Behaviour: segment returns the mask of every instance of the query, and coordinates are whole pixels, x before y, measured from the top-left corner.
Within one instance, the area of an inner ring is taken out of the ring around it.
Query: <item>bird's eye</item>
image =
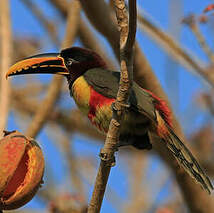
[[[66,66],[71,66],[73,62],[73,60],[72,59],[68,59],[66,62]]]

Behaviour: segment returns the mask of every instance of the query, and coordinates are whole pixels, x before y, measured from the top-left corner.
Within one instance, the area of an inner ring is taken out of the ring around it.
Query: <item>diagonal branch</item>
[[[135,40],[136,24],[136,0],[129,1],[130,16],[133,20],[131,21],[132,25],[129,25],[128,29],[128,19],[125,4],[125,2],[120,0],[116,0],[114,1],[119,30],[120,30],[120,45],[121,67],[121,73],[120,84],[118,92],[116,101],[113,107],[113,116],[110,123],[104,146],[100,154],[101,160],[99,168],[97,175],[93,193],[91,201],[89,205],[88,212],[90,213],[99,212],[101,207],[104,194],[111,168],[115,163],[115,159],[114,154],[117,149],[117,145],[119,137],[121,124],[123,119],[123,115],[128,101],[129,93],[132,83],[133,67],[132,46]],[[135,35],[130,35],[131,32]]]
[[[80,18],[79,27],[79,37],[81,41],[84,46],[90,49],[92,49],[102,57],[106,63],[107,65],[108,63],[108,68],[112,70],[116,70],[116,67],[112,60],[108,57],[106,53],[104,52],[103,47],[102,47],[100,42],[98,42],[98,39],[94,32],[92,32],[87,24],[81,19]]]
[[[148,34],[153,40],[157,42],[157,44],[163,47],[166,52],[177,61],[181,64],[189,69],[194,71],[198,74],[207,82],[213,87],[214,87],[214,77],[211,72],[207,71],[203,62],[200,61],[195,55],[191,54],[179,45],[179,43],[177,42],[170,36],[157,27],[145,17],[143,16],[138,16],[139,25],[141,30]],[[198,32],[196,28],[192,28],[193,32],[199,37],[200,42],[202,42],[203,38],[199,36],[199,30]],[[214,60],[211,52],[210,51],[206,49],[206,53],[207,52],[209,51],[209,53],[207,53],[211,59],[212,60]]]
[[[63,83],[63,77],[59,76],[54,76],[52,82],[49,87],[47,94],[45,98],[42,102],[31,123],[28,128],[26,134],[31,136],[32,137],[36,137],[36,136],[40,131],[44,125],[47,120],[48,117],[60,95],[61,91],[61,87]],[[80,11],[80,6],[78,1],[72,1],[69,6],[70,9],[67,21],[66,31],[64,39],[62,46],[62,48],[69,46],[73,43],[77,31],[78,15]],[[70,30],[71,31],[70,29],[74,30],[71,34]]]
[[[21,0],[22,2],[32,13],[40,22],[47,31],[49,36],[54,44],[57,46],[55,47],[59,47],[60,43],[57,33],[57,29],[56,25],[53,24],[55,23],[48,20],[40,9],[33,1],[29,0]]]
[[[208,57],[213,64],[214,62],[214,54],[213,52],[207,43],[202,33],[199,28],[198,24],[197,23],[194,15],[190,15],[186,17],[181,21],[185,24],[191,29],[197,40],[199,44],[204,52]]]

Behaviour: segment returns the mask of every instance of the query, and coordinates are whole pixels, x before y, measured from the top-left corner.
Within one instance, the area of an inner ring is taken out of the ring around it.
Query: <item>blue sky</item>
[[[169,96],[177,115],[183,126],[185,133],[189,134],[196,129],[203,125],[206,121],[207,115],[197,106],[192,97],[196,97],[198,91],[205,91],[209,90],[209,86],[202,81],[198,76],[188,71],[182,66],[173,62],[169,56],[150,39],[148,35],[142,35],[138,33],[137,38],[143,48],[145,54],[150,62],[152,67],[160,80],[165,90]],[[11,4],[12,30],[18,37],[29,36],[40,38],[44,45],[40,52],[45,52],[58,51],[49,40],[48,36],[39,23],[19,0],[13,0]],[[65,161],[55,145],[49,142],[50,139],[43,130],[37,140],[41,141],[47,161],[52,167],[54,174],[54,179],[58,184],[62,184],[64,176],[69,175],[66,173],[67,169]],[[150,14],[158,25],[163,29],[170,32],[169,7],[178,0],[164,0],[160,1],[154,0],[148,0],[146,1],[138,1],[139,5],[149,14]],[[181,31],[176,36],[185,47],[189,49],[203,61],[207,63],[207,58],[200,48],[197,42],[188,28],[184,26],[180,26],[180,17],[178,17],[177,23],[173,23],[179,26]],[[121,160],[118,161],[120,165],[112,169],[109,182],[112,187],[116,188],[118,194],[123,195],[127,192],[127,182]],[[193,13],[199,16],[205,7],[213,1],[209,0],[181,0],[180,16],[187,15]],[[75,154],[80,155],[85,151],[95,156],[97,156],[101,147],[96,144],[91,143],[90,140],[76,134],[72,139],[74,143]],[[63,21],[57,12],[47,1],[41,0],[33,1],[40,6],[47,16],[56,21],[59,26],[60,31],[59,35],[63,35],[64,26]],[[209,44],[213,45],[213,34],[208,26],[202,26],[202,31],[206,37]],[[172,78],[176,75],[179,80],[175,82],[171,80],[168,84],[165,80],[168,66],[172,67]],[[166,183],[166,189],[161,193],[155,202],[162,202],[169,192],[171,181]],[[11,115],[9,120],[8,129],[17,129],[23,131],[20,126],[16,125],[16,119]],[[101,212],[114,212],[110,204],[105,199]],[[152,172],[160,166],[158,158],[151,156]],[[38,199],[35,199],[26,206],[31,207],[43,208]],[[64,96],[67,102],[63,103],[69,107],[73,105],[72,99],[67,100],[68,96]],[[43,75],[42,79],[49,79],[51,78]],[[98,157],[96,164],[98,166]],[[90,188],[89,194],[92,192]],[[193,110],[188,110],[193,108]]]

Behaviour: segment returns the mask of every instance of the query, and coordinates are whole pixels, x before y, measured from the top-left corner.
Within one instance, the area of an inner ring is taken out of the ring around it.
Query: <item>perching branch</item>
[[[121,73],[120,84],[117,96],[116,101],[113,107],[113,116],[110,123],[104,146],[100,154],[101,160],[99,168],[97,175],[93,193],[91,201],[89,205],[88,212],[90,213],[99,212],[101,207],[104,194],[111,168],[115,163],[115,158],[114,154],[117,149],[117,145],[120,133],[120,129],[123,118],[123,115],[128,103],[129,91],[131,87],[132,83],[133,75],[133,59],[132,54],[133,50],[133,45],[135,40],[136,26],[136,19],[137,15],[136,10],[136,0],[129,1],[129,18],[130,16],[129,27],[128,24],[128,19],[125,4],[125,2],[121,0],[116,0],[114,1],[120,36],[120,45],[121,67]],[[130,35],[131,32],[134,35]]]

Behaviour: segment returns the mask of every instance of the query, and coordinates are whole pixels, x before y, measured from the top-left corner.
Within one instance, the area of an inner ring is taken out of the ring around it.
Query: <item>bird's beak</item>
[[[69,75],[69,72],[65,65],[64,60],[60,55],[59,53],[49,53],[47,54],[43,54],[32,56],[28,58],[26,58],[18,62],[12,66],[10,68],[6,75],[6,79],[9,76],[25,74],[52,74]]]

